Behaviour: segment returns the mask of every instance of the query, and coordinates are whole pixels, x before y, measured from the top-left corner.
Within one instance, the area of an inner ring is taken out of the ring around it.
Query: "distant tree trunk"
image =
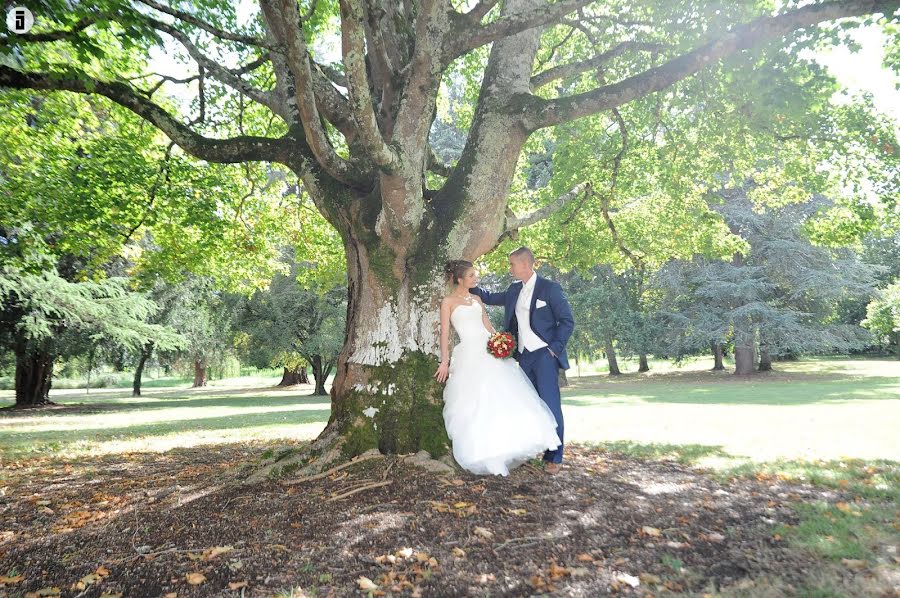
[[[722,345],[718,342],[712,341],[711,346],[714,358],[714,364],[713,371],[720,371],[724,370],[724,358]]]
[[[154,347],[154,343],[150,342],[143,347],[136,367],[133,382],[133,390],[132,397],[141,397],[142,374],[146,363],[152,354]]]
[[[639,368],[638,372],[641,373],[647,372],[650,370],[648,362],[647,353],[640,353],[639,358]]]
[[[760,372],[767,371],[772,371],[772,360],[768,350],[761,347],[760,350],[760,359],[758,369]]]
[[[323,361],[321,355],[313,355],[310,361],[312,366],[315,383],[315,390],[313,394],[317,396],[324,396],[328,394],[325,389],[325,382],[329,373],[323,365]],[[328,371],[332,368],[328,367]]]
[[[125,361],[126,355],[125,351],[120,350],[115,353],[112,360],[112,363],[114,371],[119,372],[123,372],[125,368]]]
[[[278,385],[279,387],[286,386],[291,386],[299,384],[309,384],[308,373],[305,365],[303,365],[291,370],[284,366],[282,379]]]
[[[201,387],[205,387],[207,384],[207,369],[201,360],[195,360],[194,365],[194,381],[192,387],[194,388]]]
[[[621,373],[618,366],[617,361],[615,350],[611,341],[607,341],[605,349],[606,354],[609,366],[609,375],[620,375]]]
[[[734,343],[735,375],[750,375],[754,373],[755,361],[755,337],[753,325],[749,317],[743,316],[735,319],[734,324],[734,330],[735,338]],[[742,254],[736,253],[733,258],[732,264],[739,267],[744,265]]]
[[[15,408],[28,408],[54,404],[49,399],[49,393],[52,382],[52,375],[55,356],[45,351],[32,351],[22,350],[16,352],[15,391]]]
[[[569,386],[568,380],[567,378],[566,371],[560,368],[558,371],[558,383],[561,388]]]

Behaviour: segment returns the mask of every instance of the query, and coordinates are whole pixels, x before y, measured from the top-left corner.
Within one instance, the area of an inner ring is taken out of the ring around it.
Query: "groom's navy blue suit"
[[[574,320],[570,306],[559,284],[538,276],[535,281],[529,312],[531,330],[548,346],[533,352],[526,351],[520,355],[517,349],[515,355],[521,367],[534,385],[539,395],[553,413],[557,423],[557,432],[562,442],[564,427],[558,378],[558,368],[569,369],[566,351],[566,345],[574,329]],[[518,323],[516,315],[516,304],[523,287],[522,282],[515,282],[505,291],[494,293],[478,288],[471,288],[470,292],[479,296],[485,304],[505,307],[504,328],[518,338]],[[544,460],[553,463],[561,463],[563,455],[562,443],[555,451],[545,451]],[[539,299],[542,303],[541,308],[536,307]]]

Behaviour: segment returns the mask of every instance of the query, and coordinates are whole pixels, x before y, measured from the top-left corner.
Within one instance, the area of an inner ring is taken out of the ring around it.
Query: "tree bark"
[[[286,386],[291,386],[299,384],[308,384],[309,382],[307,370],[305,365],[291,370],[284,366],[282,379],[277,386],[281,387]]]
[[[558,383],[561,388],[569,386],[566,371],[560,368],[558,371]]]
[[[325,388],[325,383],[330,372],[330,367],[326,369],[322,357],[319,355],[313,355],[311,361],[311,362],[315,384],[314,396],[327,396],[328,394]]]
[[[714,358],[714,364],[713,371],[722,371],[725,369],[724,364],[724,354],[722,344],[713,340],[711,343],[711,348]]]
[[[648,357],[646,353],[640,353],[639,358],[639,368],[638,372],[641,373],[647,372],[650,370],[648,361]]]
[[[605,350],[609,366],[609,375],[621,375],[621,372],[618,366],[616,353],[613,345],[611,341],[608,341],[606,344]]]
[[[762,372],[767,371],[772,371],[772,360],[770,354],[767,349],[760,347],[760,359],[758,367],[758,371]]]
[[[24,350],[16,352],[15,388],[15,408],[29,408],[54,404],[49,400],[49,392],[51,388],[53,368],[55,356],[47,352],[39,350]]]
[[[749,317],[742,316],[735,319],[734,324],[734,343],[735,375],[750,375],[754,373],[755,363],[755,337],[753,323]],[[733,256],[732,265],[739,267],[744,266],[744,258],[742,254],[737,253]]]
[[[133,390],[132,397],[141,397],[142,374],[146,363],[152,354],[154,346],[152,342],[144,346],[141,352],[135,371],[133,382]]]
[[[192,388],[205,387],[207,384],[207,368],[201,360],[194,360],[194,379]]]

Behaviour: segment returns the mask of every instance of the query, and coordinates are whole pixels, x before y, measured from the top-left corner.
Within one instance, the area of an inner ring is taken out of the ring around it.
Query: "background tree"
[[[733,232],[746,240],[748,248],[738,253],[729,261],[710,261],[699,257],[692,262],[671,263],[657,280],[668,297],[661,327],[675,333],[676,340],[669,339],[673,352],[679,355],[728,340],[734,344],[736,374],[752,374],[758,358],[760,370],[771,369],[771,357],[787,353],[832,351],[843,352],[864,346],[867,338],[861,328],[834,320],[839,301],[846,296],[870,296],[874,287],[873,272],[852,251],[813,245],[804,233],[805,225],[830,204],[822,198],[778,208],[759,209],[749,198],[746,189],[726,190],[711,202]]]
[[[298,272],[314,268],[315,264],[305,263],[299,264],[290,257],[291,269],[288,275],[276,275],[268,289],[255,292],[253,296],[238,303],[236,324],[246,335],[241,344],[243,354],[251,358],[251,362],[284,367],[286,372],[311,366],[315,380],[315,395],[326,395],[325,384],[335,365],[338,354],[343,344],[346,308],[346,288],[338,286],[322,292],[315,287],[304,287],[298,280]]]
[[[509,193],[520,154],[531,135],[655,95],[734,55],[733,75],[756,63],[794,62],[800,50],[839,36],[840,28],[814,25],[871,13],[894,13],[893,0],[837,0],[785,8],[774,16],[768,3],[713,4],[563,0],[552,5],[534,0],[480,1],[465,13],[449,2],[403,3],[377,7],[361,0],[301,5],[291,0],[261,0],[259,16],[240,28],[232,4],[220,2],[192,11],[187,3],[126,2],[115,0],[74,8],[54,0],[45,4],[47,15],[33,34],[2,40],[14,66],[0,66],[0,86],[102,94],[155,124],[186,151],[209,162],[264,162],[284,164],[296,174],[322,214],[340,232],[347,258],[349,285],[348,332],[334,385],[331,424],[315,449],[333,448],[322,461],[376,447],[386,452],[447,451],[440,414],[439,387],[431,379],[437,351],[436,309],[441,292],[440,269],[448,257],[475,258],[494,248],[501,238],[545,217],[580,196],[579,184],[524,216],[508,210]],[[106,44],[133,44],[143,48],[160,41],[162,35],[180,44],[196,64],[199,98],[190,125],[154,100],[151,86],[137,87],[132,67],[90,62]],[[435,161],[428,143],[443,77],[462,70],[483,72],[463,153],[452,169]],[[339,7],[342,69],[336,69],[313,50],[331,39]],[[242,129],[234,113],[272,114],[273,128],[266,130],[260,118]],[[34,48],[40,44],[58,44],[66,61]],[[554,52],[555,37],[570,28],[573,39]],[[430,188],[427,169],[447,178]],[[363,417],[363,411],[378,405],[376,418]],[[237,58],[237,65],[214,59],[216,55]],[[86,59],[72,65],[76,50]]]
[[[900,280],[879,291],[876,298],[868,305],[866,318],[862,321],[862,325],[874,333],[884,348],[895,353],[900,359]]]
[[[151,300],[129,290],[127,280],[122,278],[108,278],[97,282],[89,281],[73,282],[59,275],[53,256],[31,253],[17,262],[4,258],[0,278],[0,344],[11,349],[16,359],[15,386],[16,408],[49,405],[54,363],[59,357],[76,354],[105,341],[133,350],[151,341],[158,346],[174,349],[183,341],[171,329],[146,322],[158,307]],[[2,237],[5,251],[18,244],[18,237]]]

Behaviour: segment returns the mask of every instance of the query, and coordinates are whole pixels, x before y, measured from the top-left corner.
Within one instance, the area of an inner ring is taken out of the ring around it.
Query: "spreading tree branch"
[[[29,42],[47,42],[68,39],[74,36],[99,21],[96,17],[86,17],[81,19],[73,25],[71,29],[65,30],[58,30],[40,33],[32,33],[18,34],[14,36],[6,36],[0,37],[0,47],[6,46],[12,43]]]
[[[499,0],[481,0],[465,15],[471,19],[474,23],[479,23],[494,6],[498,4]]]
[[[337,154],[331,144],[321,120],[315,96],[311,62],[302,29],[297,2],[293,0],[261,0],[261,5],[271,32],[284,48],[289,72],[293,79],[289,84],[293,87],[294,97],[287,100],[293,104],[290,108],[297,111],[308,144],[319,164],[333,177],[342,182],[357,186],[365,184],[366,177],[349,162]]]
[[[521,217],[516,217],[511,210],[507,212],[507,219],[504,234],[508,234],[550,217],[575,199],[582,191],[591,192],[591,187],[589,183],[580,183],[564,194],[545,206],[526,215]]]
[[[358,127],[359,140],[365,149],[368,157],[376,164],[387,171],[395,171],[400,165],[400,159],[397,153],[386,143],[378,125],[370,91],[366,68],[366,39],[363,25],[365,18],[360,0],[340,0],[343,61],[348,80],[348,91],[350,106]]]
[[[228,32],[214,26],[191,14],[159,3],[154,0],[137,0],[140,2],[163,13],[167,14],[183,22],[191,24],[221,39],[237,42],[268,49],[277,52],[277,48],[263,39],[245,35]]]
[[[664,49],[665,45],[648,43],[630,42],[621,42],[612,48],[584,61],[552,67],[532,77],[531,82],[532,89],[536,89],[557,80],[569,78],[597,68],[630,50],[652,51]]]
[[[226,68],[208,57],[197,47],[185,33],[173,26],[150,17],[144,17],[149,25],[158,30],[167,33],[183,45],[190,55],[200,67],[206,70],[210,76],[261,104],[267,107],[274,112],[278,112],[278,107],[272,95],[267,92],[254,87],[242,79],[236,72]]]
[[[724,35],[664,64],[618,82],[600,87],[591,91],[562,98],[547,100],[531,95],[520,97],[524,105],[526,129],[531,130],[557,125],[619,106],[667,87],[696,73],[716,61],[739,51],[782,36],[794,30],[827,21],[876,13],[892,15],[900,4],[897,0],[835,0],[791,10],[778,16],[764,16],[746,24],[737,26]]]
[[[100,94],[130,110],[157,127],[189,154],[210,162],[233,163],[248,161],[262,161],[285,162],[286,146],[280,139],[244,136],[227,139],[216,139],[204,137],[183,124],[161,107],[143,96],[124,83],[99,80],[74,69],[69,69],[65,74],[44,72],[22,72],[4,65],[0,65],[0,88],[5,87],[18,89],[58,90],[86,94]]]
[[[460,22],[465,25],[467,30],[460,31],[458,25],[453,36],[458,36],[456,40],[451,40],[448,57],[451,60],[463,55],[476,48],[536,27],[541,27],[561,21],[565,15],[569,14],[589,4],[595,0],[562,0],[554,4],[549,4],[519,15],[503,17],[485,25],[480,25],[480,18],[476,20],[465,19]]]
[[[444,177],[449,177],[453,169],[452,166],[446,165],[441,160],[436,154],[431,146],[429,144],[427,148],[428,154],[428,163],[427,167],[429,171]]]

